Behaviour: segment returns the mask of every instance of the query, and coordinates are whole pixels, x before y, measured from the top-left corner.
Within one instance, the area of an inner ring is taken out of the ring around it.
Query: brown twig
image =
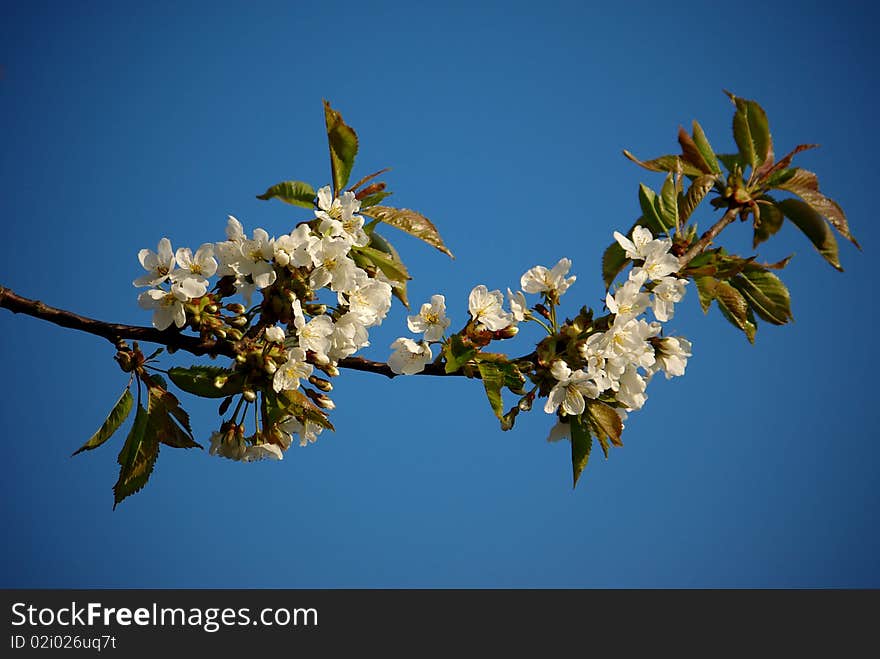
[[[111,323],[90,318],[50,306],[40,301],[26,298],[5,287],[0,286],[0,308],[5,308],[14,313],[20,313],[64,327],[92,334],[106,339],[116,346],[122,340],[127,339],[163,345],[173,350],[181,350],[196,355],[224,356],[235,357],[234,345],[230,342],[204,341],[198,337],[183,334],[173,329],[161,331],[151,327],[135,326]],[[387,364],[359,357],[349,357],[339,361],[338,367],[353,370],[375,373],[391,378],[397,377]],[[429,364],[419,375],[446,376],[464,376],[461,371],[450,374],[446,373],[443,364]]]
[[[679,261],[682,268],[688,265],[691,260],[708,248],[712,242],[723,229],[735,220],[740,210],[739,206],[731,206],[725,213],[719,221],[711,227],[680,257]]]

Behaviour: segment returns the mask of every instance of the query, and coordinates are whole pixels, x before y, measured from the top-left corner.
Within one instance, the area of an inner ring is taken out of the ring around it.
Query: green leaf
[[[646,226],[657,226],[661,227],[663,232],[667,232],[676,225],[674,223],[670,225],[665,224],[659,208],[659,204],[656,193],[650,188],[640,183],[638,196],[641,209]]]
[[[743,159],[755,168],[766,162],[772,162],[774,156],[772,142],[766,113],[757,102],[737,97],[729,92],[725,92],[736,106],[733,123],[734,137]]]
[[[647,161],[642,161],[637,158],[628,150],[624,150],[623,154],[629,159],[640,166],[650,171],[659,172],[669,172],[676,173],[680,171],[683,174],[689,176],[700,176],[703,172],[691,164],[686,162],[676,155],[665,155],[655,159]]]
[[[136,417],[117,460],[121,467],[118,480],[113,489],[114,493],[114,511],[118,504],[128,496],[142,489],[149,479],[159,452],[159,444],[155,437],[150,437],[148,433],[149,415],[146,409],[138,405]]]
[[[660,195],[657,199],[657,204],[659,207],[659,213],[665,226],[673,228],[678,226],[678,196],[673,175],[669,174],[663,184]]]
[[[607,289],[610,289],[611,285],[616,277],[626,266],[630,260],[626,256],[625,250],[615,241],[606,248],[602,258],[602,277]]]
[[[389,253],[370,247],[363,247],[353,246],[351,249],[352,257],[357,261],[357,256],[359,255],[378,268],[390,279],[394,281],[404,282],[411,279],[407,270],[403,263],[396,259]]]
[[[693,141],[709,167],[711,172],[720,175],[721,171],[718,161],[712,148],[706,137],[702,128],[697,121],[693,121],[692,127],[693,129]]]
[[[717,284],[717,280],[713,277],[709,276],[702,276],[700,277],[695,277],[694,281],[697,288],[700,304],[704,313],[708,313],[710,307],[712,302],[715,298],[715,292]]]
[[[450,374],[456,372],[468,361],[476,355],[476,349],[465,343],[460,334],[453,334],[443,346],[443,353],[446,361],[445,368],[445,373]]]
[[[702,173],[711,173],[713,171],[703,156],[701,151],[696,144],[691,136],[685,131],[683,127],[679,127],[678,140],[682,150],[682,156],[684,160],[692,165]]]
[[[722,163],[729,172],[733,172],[737,167],[741,170],[743,170],[746,163],[743,162],[739,154],[718,154],[717,156],[718,160]]]
[[[692,181],[688,190],[678,205],[678,210],[679,220],[682,225],[689,219],[693,212],[713,187],[716,180],[714,175],[708,174],[696,178]]]
[[[407,209],[400,209],[378,205],[373,207],[360,210],[363,214],[395,227],[425,242],[451,257],[453,256],[443,242],[438,230],[432,222],[418,212]]]
[[[788,290],[778,277],[768,271],[754,270],[744,272],[730,280],[731,284],[741,292],[747,300],[752,310],[762,319],[772,324],[783,325],[793,319],[790,307],[790,296]]]
[[[338,196],[348,182],[358,149],[358,139],[354,130],[343,121],[341,114],[332,108],[325,99],[324,104],[324,111],[329,145],[334,196]]]
[[[819,192],[818,178],[814,173],[798,168],[791,170],[792,175],[781,183],[776,183],[775,187],[791,192],[799,196],[818,213],[827,219],[842,236],[852,242],[857,248],[861,247],[850,233],[846,216],[839,205]]]
[[[187,368],[181,367],[173,367],[168,372],[171,381],[182,390],[194,395],[207,398],[223,398],[230,395],[241,393],[244,380],[243,376],[228,369],[217,367],[195,365]],[[227,377],[225,384],[219,388],[215,386],[215,382],[218,377]]]
[[[501,420],[504,414],[501,390],[505,382],[505,376],[503,370],[496,364],[488,362],[479,362],[477,365],[479,370],[485,391],[491,407],[497,418]]]
[[[128,416],[133,406],[133,397],[128,385],[125,389],[120,397],[114,405],[103,424],[85,444],[71,455],[76,455],[84,451],[96,448],[108,440],[118,429]]]
[[[581,420],[580,417],[570,417],[571,441],[571,451],[573,474],[573,489],[577,484],[580,476],[587,464],[589,459],[592,447],[592,439],[588,423]]]
[[[192,437],[188,414],[180,407],[178,399],[165,389],[150,388],[148,403],[149,421],[147,434],[159,442],[175,448],[202,448]]]
[[[270,388],[263,393],[270,400],[275,399],[273,404],[289,416],[295,416],[301,421],[308,420],[318,424],[326,429],[335,430],[327,416],[322,410],[309,400],[307,396],[298,390],[285,390],[276,396]]]
[[[725,281],[717,281],[715,288],[715,298],[724,317],[736,327],[744,332],[748,340],[753,344],[757,328],[756,324],[750,318],[749,306],[746,300],[738,290]]]
[[[821,255],[834,267],[840,271],[844,271],[839,262],[838,247],[836,240],[828,224],[814,208],[804,201],[796,199],[787,199],[776,203],[779,210],[803,232],[810,240]]]
[[[256,199],[267,200],[274,198],[292,205],[313,209],[316,193],[310,184],[299,181],[286,181],[269,187],[262,195],[257,195]]]
[[[760,220],[754,230],[753,244],[753,248],[757,248],[761,244],[777,233],[783,224],[784,216],[774,201],[773,205],[760,205]]]
[[[589,421],[598,437],[606,437],[614,446],[623,446],[621,435],[623,428],[622,422],[620,417],[613,408],[602,402],[597,400],[587,400],[587,410]]]

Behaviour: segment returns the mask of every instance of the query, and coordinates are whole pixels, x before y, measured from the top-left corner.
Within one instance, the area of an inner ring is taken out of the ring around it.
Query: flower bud
[[[227,333],[224,329],[220,328],[217,328],[214,333],[217,337],[221,339],[225,339],[227,337]]]
[[[518,327],[515,325],[511,325],[495,333],[501,339],[507,339],[512,338],[518,334]]]
[[[308,379],[309,383],[315,386],[320,390],[324,392],[328,392],[332,391],[333,387],[331,382],[322,378],[320,378],[314,375],[310,375]]]
[[[327,312],[327,307],[325,304],[313,303],[310,303],[303,305],[305,312],[313,316],[318,316],[323,314]]]
[[[210,304],[205,307],[204,311],[210,314],[216,314],[219,310],[217,305],[215,304]]]
[[[242,304],[238,303],[231,303],[226,305],[225,304],[225,309],[236,315],[243,315],[247,309]]]
[[[224,387],[229,377],[225,375],[221,375],[214,378],[214,388],[220,389]]]
[[[324,409],[328,409],[330,410],[335,409],[335,403],[328,397],[323,394],[311,389],[305,388],[303,389],[305,394],[318,406]]]
[[[249,322],[247,318],[243,316],[237,316],[227,321],[231,326],[236,327],[242,327],[246,326]]]
[[[264,371],[269,375],[273,375],[277,371],[277,367],[273,360],[266,360],[264,363]]]
[[[539,312],[543,316],[550,321],[551,317],[550,311],[542,304],[540,303],[535,306],[535,310]]]
[[[520,399],[518,404],[518,408],[522,411],[527,412],[531,410],[534,398],[534,394],[529,394]]]
[[[243,396],[246,401],[250,402],[254,402],[256,399],[256,395],[254,391],[246,388],[243,392]]]

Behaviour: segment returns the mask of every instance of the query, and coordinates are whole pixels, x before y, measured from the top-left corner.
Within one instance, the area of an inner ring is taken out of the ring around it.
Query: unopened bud
[[[324,314],[327,310],[327,306],[325,304],[313,303],[308,304],[304,305],[304,309],[307,313],[311,315],[316,316]]]
[[[243,354],[240,353],[236,354],[235,360],[239,363],[243,364],[247,361],[247,357]]]
[[[254,391],[249,389],[243,390],[243,396],[246,401],[250,402],[254,402],[256,399],[256,395]]]
[[[220,328],[219,328],[215,330],[215,334],[218,338],[223,339],[227,338],[227,333],[224,329]]]
[[[320,390],[324,392],[330,392],[333,388],[332,383],[327,380],[318,377],[314,375],[310,375],[308,379],[309,383],[315,386]]]
[[[236,327],[243,327],[248,324],[248,319],[243,316],[237,316],[227,321],[231,326]]]
[[[242,315],[245,313],[246,309],[243,304],[237,303],[232,303],[225,305],[225,309],[236,315]]]
[[[500,339],[508,339],[513,337],[518,334],[518,327],[515,325],[511,325],[495,333]]]
[[[335,403],[328,397],[323,394],[311,389],[304,388],[304,391],[309,398],[318,406],[324,409],[328,409],[330,410],[335,409]]]
[[[534,397],[533,393],[521,398],[518,404],[518,408],[522,411],[527,412],[531,410]]]
[[[214,388],[220,389],[224,387],[228,380],[228,376],[224,375],[221,375],[214,378]]]
[[[219,310],[216,304],[210,304],[205,307],[204,311],[210,314],[216,314]]]
[[[535,310],[539,312],[544,317],[549,320],[551,317],[550,311],[542,304],[540,303],[535,306]]]
[[[273,360],[266,360],[264,363],[264,369],[268,375],[273,375],[277,371],[277,367]]]
[[[337,377],[340,373],[336,365],[333,362],[326,364],[316,366],[325,373],[329,377]]]

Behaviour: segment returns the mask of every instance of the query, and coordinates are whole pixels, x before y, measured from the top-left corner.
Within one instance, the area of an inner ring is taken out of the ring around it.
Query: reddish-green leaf
[[[820,193],[817,175],[804,169],[796,168],[792,171],[792,175],[782,182],[775,185],[775,187],[794,193],[800,197],[818,213],[827,219],[841,235],[860,248],[859,244],[850,233],[846,216],[840,206],[834,201]]]
[[[343,121],[341,114],[332,108],[325,99],[324,104],[324,110],[331,161],[331,170],[334,192],[334,196],[338,196],[348,182],[358,149],[358,139],[354,130]]]
[[[688,176],[700,176],[703,172],[691,164],[686,162],[680,157],[676,155],[665,155],[658,158],[647,161],[640,160],[627,150],[623,150],[623,154],[633,162],[650,171],[659,172],[670,172],[674,173],[679,172]]]
[[[72,454],[75,455],[87,450],[91,450],[101,445],[109,439],[118,429],[128,416],[133,406],[133,398],[128,385],[120,397],[114,405],[103,424],[85,444]]]
[[[128,496],[142,489],[148,481],[153,469],[159,450],[159,444],[155,437],[150,437],[148,431],[149,419],[147,410],[139,404],[134,422],[123,447],[118,457],[120,468],[119,478],[113,489],[114,493],[114,508]]]
[[[479,362],[478,367],[486,394],[493,411],[500,421],[504,416],[503,405],[501,390],[504,385],[505,379],[503,370],[497,365],[493,363]]]
[[[749,341],[753,344],[757,328],[756,324],[750,319],[750,313],[747,301],[738,290],[725,281],[717,281],[715,288],[715,298],[724,317],[735,326],[744,332]]]
[[[614,445],[619,447],[623,445],[621,438],[623,427],[621,419],[614,409],[598,400],[587,400],[587,412],[589,416],[589,420],[596,434],[600,438],[607,438]]]
[[[843,270],[839,262],[838,247],[836,240],[828,224],[814,208],[806,202],[798,199],[788,199],[778,202],[777,206],[787,218],[795,224],[810,240],[819,252],[832,266],[841,271]]]
[[[762,319],[772,324],[783,325],[793,319],[790,307],[790,296],[788,290],[778,277],[767,271],[754,270],[744,272],[731,279],[730,283],[742,293],[752,310]]]
[[[767,240],[778,232],[782,225],[785,217],[776,205],[774,200],[773,205],[760,205],[760,219],[754,229],[753,248],[757,248],[757,246]]]
[[[269,187],[264,193],[255,197],[262,200],[278,199],[286,203],[311,209],[314,208],[314,202],[316,193],[310,184],[299,181],[286,181]]]
[[[720,174],[721,170],[713,149],[708,141],[702,128],[697,121],[693,121],[692,127],[693,129],[693,140],[704,160],[708,165],[712,173]]]
[[[683,127],[679,127],[678,140],[682,150],[682,158],[688,163],[692,165],[702,173],[712,173],[712,169],[706,160],[692,137],[685,131]]]
[[[451,257],[453,256],[444,243],[435,225],[425,217],[416,211],[382,206],[378,206],[362,209],[363,214],[395,227],[425,242]]]
[[[582,421],[580,417],[570,417],[571,445],[571,451],[573,474],[573,489],[577,484],[580,476],[587,464],[589,459],[592,447],[592,439],[588,422]]]
[[[713,187],[716,180],[716,175],[708,174],[696,178],[691,183],[686,194],[682,198],[678,206],[678,212],[680,223],[683,225],[689,219],[693,212]]]

